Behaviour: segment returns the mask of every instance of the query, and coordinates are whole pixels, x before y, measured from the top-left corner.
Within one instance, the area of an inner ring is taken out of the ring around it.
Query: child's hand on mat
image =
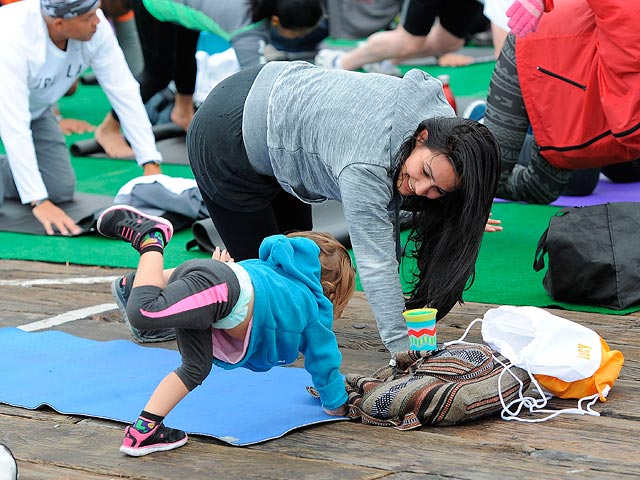
[[[226,249],[222,250],[217,246],[216,246],[211,259],[227,263],[228,262],[234,262],[234,260],[230,255]]]
[[[48,235],[54,235],[54,227],[63,235],[70,236],[82,233],[82,229],[76,224],[72,218],[67,215],[64,211],[49,200],[47,200],[32,208],[32,213],[43,226]]]
[[[328,415],[335,416],[345,416],[347,413],[347,408],[346,404],[341,406],[336,409],[330,410],[324,408],[324,410]]]
[[[489,218],[486,225],[485,226],[485,232],[493,232],[502,231],[504,227],[500,226],[501,222],[500,220]],[[490,215],[491,217],[491,212]]]

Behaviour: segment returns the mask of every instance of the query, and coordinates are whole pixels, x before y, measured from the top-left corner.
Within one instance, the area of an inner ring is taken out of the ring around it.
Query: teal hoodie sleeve
[[[260,259],[266,261],[292,279],[306,285],[314,296],[318,307],[316,315],[305,319],[306,325],[301,333],[299,349],[305,358],[305,369],[310,373],[314,386],[320,395],[321,402],[326,409],[333,410],[347,402],[347,396],[344,381],[340,368],[342,358],[335,335],[332,329],[333,319],[333,305],[323,292],[320,280],[321,268],[319,258],[320,249],[317,244],[308,238],[300,237],[289,238],[282,235],[276,235],[267,238],[262,242],[259,253]]]
[[[304,331],[300,349],[304,356],[305,368],[311,376],[315,388],[318,392],[323,406],[328,410],[333,410],[343,405],[347,402],[348,397],[343,376],[340,371],[340,366],[342,358],[334,332],[319,320],[310,323]]]

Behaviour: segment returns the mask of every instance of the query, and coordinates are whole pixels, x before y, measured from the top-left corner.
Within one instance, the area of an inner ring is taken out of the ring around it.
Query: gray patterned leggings
[[[533,138],[529,157],[518,163],[529,126],[529,120],[522,96],[515,59],[515,36],[509,35],[506,40],[501,53],[497,61],[490,85],[486,113],[485,124],[493,133],[501,147],[502,159],[501,177],[496,195],[502,198],[540,204],[547,204],[555,200],[562,193],[572,171],[559,169],[549,164],[541,155],[539,147]]]

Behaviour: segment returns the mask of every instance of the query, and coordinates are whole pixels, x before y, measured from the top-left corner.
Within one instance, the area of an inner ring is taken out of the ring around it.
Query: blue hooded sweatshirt
[[[242,367],[255,371],[266,371],[275,366],[294,363],[301,352],[304,356],[305,368],[309,373],[325,409],[334,410],[347,402],[347,396],[343,376],[339,369],[342,357],[332,328],[333,318],[333,305],[323,292],[320,280],[321,268],[319,258],[320,249],[314,241],[301,237],[288,238],[282,235],[275,235],[265,239],[260,246],[259,258],[238,262],[247,272],[253,284],[255,298],[251,334],[245,357],[234,365],[214,358],[214,364],[226,369]]]

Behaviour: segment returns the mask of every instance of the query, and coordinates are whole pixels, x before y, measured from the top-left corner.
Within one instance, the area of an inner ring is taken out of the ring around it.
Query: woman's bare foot
[[[474,58],[466,55],[454,53],[446,53],[448,54],[441,55],[438,59],[438,65],[442,67],[456,67],[469,65],[474,62]]]
[[[60,129],[64,135],[77,134],[81,134],[97,130],[95,126],[83,120],[77,119],[62,118],[58,122]]]
[[[181,94],[177,93],[175,97],[175,103],[170,115],[170,118],[172,122],[180,127],[186,132],[193,117],[195,112],[192,95]]]
[[[97,128],[95,132],[95,140],[103,149],[108,156],[114,158],[134,158],[134,153],[132,149],[125,139],[120,130],[120,124],[109,111],[101,124]]]

